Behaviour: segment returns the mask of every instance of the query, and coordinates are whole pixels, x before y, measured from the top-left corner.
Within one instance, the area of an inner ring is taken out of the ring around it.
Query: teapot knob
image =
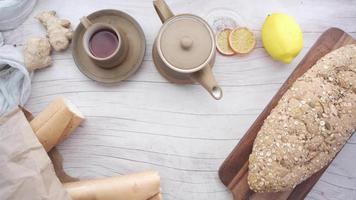
[[[186,50],[190,49],[191,48],[193,44],[193,40],[189,37],[187,36],[183,36],[185,37],[181,38],[180,43],[181,47]]]

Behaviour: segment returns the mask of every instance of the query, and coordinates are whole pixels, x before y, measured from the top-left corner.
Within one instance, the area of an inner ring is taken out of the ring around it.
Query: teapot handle
[[[154,0],[153,3],[155,9],[160,18],[162,23],[163,23],[169,19],[170,18],[174,16],[174,15],[164,0]]]

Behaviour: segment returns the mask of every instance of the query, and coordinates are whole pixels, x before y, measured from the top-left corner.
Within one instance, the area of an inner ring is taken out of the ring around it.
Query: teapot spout
[[[210,94],[214,99],[219,100],[222,98],[223,94],[221,87],[218,85],[213,75],[212,70],[210,66],[208,66],[192,74],[191,78],[201,84]]]
[[[155,9],[160,18],[162,23],[163,23],[169,19],[170,18],[174,16],[174,15],[164,0],[154,0],[153,3]]]

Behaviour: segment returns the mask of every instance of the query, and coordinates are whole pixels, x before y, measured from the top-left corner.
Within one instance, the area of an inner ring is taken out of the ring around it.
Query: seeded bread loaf
[[[250,188],[257,192],[272,192],[285,191],[293,188],[297,185],[328,164],[341,149],[356,128],[356,45],[347,45],[336,50],[328,54],[322,58],[310,69],[296,81],[282,97],[276,106],[265,120],[254,142],[253,149],[249,159],[249,166],[248,183]]]

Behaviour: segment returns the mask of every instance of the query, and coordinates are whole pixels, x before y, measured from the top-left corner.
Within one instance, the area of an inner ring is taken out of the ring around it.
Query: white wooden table
[[[25,23],[15,30],[5,33],[6,44],[16,44],[20,49],[28,37],[45,35],[43,27],[32,17],[41,11],[52,9],[56,10],[59,16],[70,19],[75,27],[79,22],[79,18],[94,11],[107,8],[125,11],[134,17],[141,25],[145,33],[147,48],[143,65],[135,75],[119,84],[109,86],[96,83],[81,74],[73,61],[70,49],[63,53],[54,53],[54,65],[34,74],[31,97],[26,107],[36,114],[58,95],[63,95],[76,104],[86,117],[86,121],[72,136],[58,147],[64,158],[64,169],[72,176],[83,178],[104,177],[153,169],[158,170],[162,178],[162,188],[164,199],[195,199],[232,199],[231,195],[218,179],[217,171],[220,165],[294,68],[322,32],[332,26],[339,27],[356,37],[356,0],[334,1],[335,0],[292,1],[225,0],[215,1],[193,0],[166,0],[174,13],[193,13],[205,17],[216,9],[232,10],[245,19],[249,27],[254,30],[258,38],[257,48],[247,57],[227,57],[217,56],[214,72],[224,91],[224,98],[219,101],[214,100],[198,85],[174,85],[168,82],[158,74],[152,61],[151,52],[153,41],[161,25],[160,21],[153,8],[151,0],[108,0],[104,1],[68,0],[39,0],[35,10]],[[304,31],[305,47],[292,64],[284,65],[271,60],[262,47],[260,40],[261,26],[267,14],[273,12],[285,12],[295,17]],[[310,193],[307,199],[356,199],[356,137],[352,137]]]

